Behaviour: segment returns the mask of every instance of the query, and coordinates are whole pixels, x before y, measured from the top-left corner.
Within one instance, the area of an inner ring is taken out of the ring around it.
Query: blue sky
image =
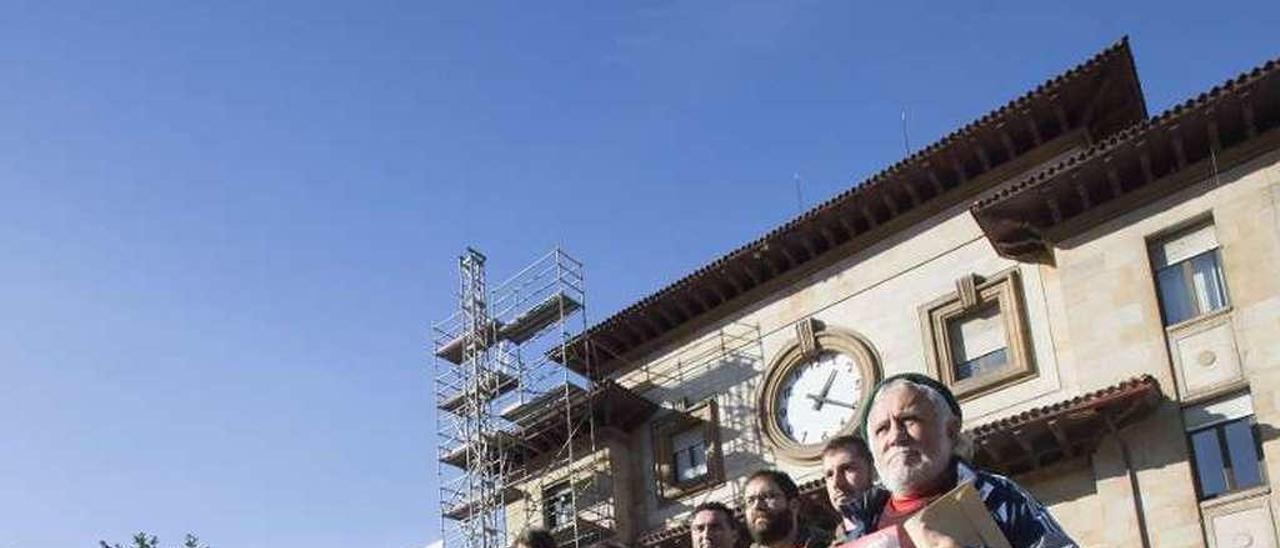
[[[224,2],[4,2],[0,28],[0,440],[0,548],[89,547],[145,528],[172,542],[191,530],[217,547],[419,547],[438,536],[428,325],[450,312],[457,253],[470,244],[486,252],[495,279],[560,243],[587,264],[590,317],[596,321],[798,213],[793,176],[800,174],[806,205],[829,196],[904,156],[899,114],[905,107],[913,146],[923,146],[1129,34],[1153,114],[1277,54],[1280,3],[1077,2],[1038,6],[1030,2],[745,2]]]

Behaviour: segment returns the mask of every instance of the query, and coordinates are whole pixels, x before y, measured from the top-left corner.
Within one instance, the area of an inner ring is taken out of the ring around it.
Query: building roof
[[[957,130],[760,237],[724,255],[598,323],[576,338],[569,356],[551,356],[590,378],[602,378],[631,369],[628,359],[654,349],[674,331],[721,318],[794,276],[799,276],[851,254],[908,227],[928,213],[962,201],[998,182],[999,176],[1012,177],[1042,161],[1042,146],[1079,133],[1089,141],[1109,135],[1146,118],[1147,113],[1126,37],[1086,61]]]
[[[1052,262],[1054,244],[1119,212],[1159,198],[1185,187],[1215,176],[1219,172],[1268,150],[1266,143],[1258,139],[1280,126],[1280,59],[1273,59],[1158,115],[1130,127],[972,204],[971,211],[999,255],[1023,261]]]

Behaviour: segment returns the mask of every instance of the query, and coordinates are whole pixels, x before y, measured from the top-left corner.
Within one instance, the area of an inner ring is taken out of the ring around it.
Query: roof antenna
[[[802,214],[804,210],[801,188],[802,179],[799,173],[795,173],[793,176],[795,185],[798,212]]]
[[[905,106],[901,109],[901,122],[904,146],[906,156],[910,156],[911,152],[911,148],[909,142],[907,123],[907,110]]]

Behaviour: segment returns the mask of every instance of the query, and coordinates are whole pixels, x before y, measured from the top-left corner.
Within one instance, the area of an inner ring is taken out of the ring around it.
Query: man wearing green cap
[[[840,508],[855,546],[913,546],[912,537],[930,546],[960,546],[957,542],[943,533],[926,529],[913,531],[910,537],[903,528],[908,519],[938,497],[964,482],[972,483],[1000,530],[1013,547],[1048,548],[1075,545],[1044,507],[1022,488],[1007,478],[975,469],[957,455],[961,440],[961,409],[950,390],[934,379],[918,374],[903,374],[889,377],[876,386],[863,418],[863,431],[870,448],[876,470],[884,489],[871,490],[857,500]]]

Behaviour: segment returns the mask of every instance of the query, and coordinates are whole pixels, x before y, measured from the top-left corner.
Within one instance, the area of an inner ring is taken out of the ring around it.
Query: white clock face
[[[778,427],[797,444],[806,445],[818,444],[837,435],[855,419],[862,394],[864,380],[860,369],[850,356],[832,352],[824,352],[806,362],[797,366],[781,381],[775,411]]]

